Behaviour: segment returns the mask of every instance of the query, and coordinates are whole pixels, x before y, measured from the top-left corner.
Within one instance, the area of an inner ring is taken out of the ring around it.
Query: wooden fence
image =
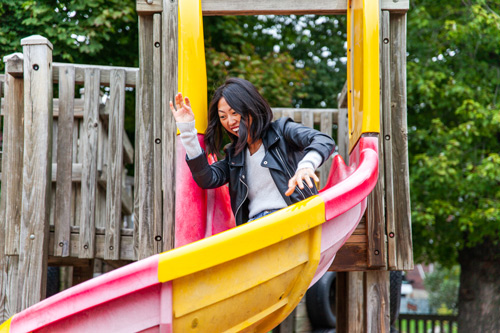
[[[414,314],[400,314],[396,323],[396,327],[400,333],[456,333],[458,329],[457,324],[457,316],[449,315]]]
[[[132,221],[130,217],[133,212],[132,182],[127,178],[125,164],[134,162],[134,147],[124,132],[125,98],[126,86],[135,86],[139,69],[57,63],[52,63],[52,44],[42,36],[32,36],[22,40],[23,52],[4,57],[5,70],[1,108],[3,119],[2,169],[0,207],[0,261],[3,309],[16,312],[39,301],[44,297],[48,257],[74,257],[84,259],[134,259]]]

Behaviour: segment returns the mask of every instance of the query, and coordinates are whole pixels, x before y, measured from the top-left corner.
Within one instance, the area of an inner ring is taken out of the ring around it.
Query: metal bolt
[[[39,65],[35,64],[34,63],[33,68],[36,72],[39,68]]]
[[[31,240],[34,240],[35,239],[35,235],[33,234],[31,234],[30,237]]]
[[[146,1],[148,4],[152,4],[153,2],[153,0],[148,0]]]
[[[63,242],[59,242],[58,246],[59,244],[59,247],[63,247],[64,245],[64,243]]]
[[[379,250],[376,250],[374,251],[375,255],[379,255],[380,251],[379,253]]]
[[[162,236],[158,235],[156,236],[155,237],[155,241],[161,241],[162,240]]]
[[[160,42],[155,42],[154,45],[157,49],[158,48],[160,47]]]
[[[109,249],[110,250],[112,251],[114,248],[113,246],[110,246]]]
[[[395,235],[394,232],[390,232],[389,235],[390,238],[394,238]]]
[[[390,135],[385,135],[385,140],[390,140]]]
[[[89,247],[87,244],[83,246],[84,249],[88,249]]]
[[[384,44],[388,44],[389,43],[389,39],[388,38],[384,38],[383,40]]]
[[[160,138],[156,138],[155,141],[156,144],[160,144],[161,143],[161,139]]]

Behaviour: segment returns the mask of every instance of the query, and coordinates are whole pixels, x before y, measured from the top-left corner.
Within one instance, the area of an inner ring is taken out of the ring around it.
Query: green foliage
[[[42,1],[30,0],[3,0],[0,4],[0,52],[2,56],[15,52],[21,52],[20,39],[37,33],[49,39],[54,46],[53,55],[54,61],[100,64],[105,65],[138,66],[137,17],[134,0],[46,0]]]
[[[426,289],[429,293],[429,305],[432,312],[437,312],[442,315],[457,314],[458,310],[458,296],[460,273],[460,269],[457,265],[450,268],[445,268],[437,265],[432,273],[428,273],[425,278],[424,282]]]
[[[344,41],[346,37],[345,18],[310,15],[300,16],[272,16],[204,17],[204,23],[209,90],[217,86],[228,76],[238,76],[247,78],[257,86],[272,106],[321,107],[336,107],[336,97],[342,88],[346,78]]]
[[[437,4],[433,1],[417,0],[412,3],[408,21],[408,111],[413,233],[416,261],[438,261],[448,266],[455,264],[460,249],[475,246],[487,237],[493,241],[494,246],[500,246],[500,115],[498,96],[500,85],[500,35],[498,31],[500,27],[500,1],[448,1]]]

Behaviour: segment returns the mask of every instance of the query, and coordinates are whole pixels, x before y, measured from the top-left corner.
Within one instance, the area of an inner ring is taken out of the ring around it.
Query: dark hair
[[[239,154],[247,145],[248,132],[252,142],[259,140],[267,130],[272,120],[273,116],[272,111],[268,103],[257,90],[253,84],[246,80],[239,78],[228,78],[223,85],[217,88],[213,96],[209,106],[208,117],[208,124],[205,137],[205,142],[208,153],[219,155],[223,140],[224,130],[219,118],[218,107],[219,100],[223,97],[231,108],[236,112],[241,115],[241,119],[239,129],[239,137],[227,132],[235,149],[235,155]],[[253,120],[249,130],[248,127],[250,116]]]

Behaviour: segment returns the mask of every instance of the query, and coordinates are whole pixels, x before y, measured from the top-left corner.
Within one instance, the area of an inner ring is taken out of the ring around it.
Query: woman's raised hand
[[[182,93],[178,92],[175,97],[175,104],[176,108],[175,109],[173,103],[174,102],[170,101],[170,108],[174,117],[177,122],[192,122],[195,118],[194,114],[191,108],[190,102],[188,97],[183,98]]]
[[[289,181],[289,187],[287,191],[286,190],[285,195],[290,196],[294,191],[297,185],[300,189],[304,189],[304,186],[303,181],[305,181],[310,188],[313,188],[314,184],[311,180],[311,177],[314,181],[319,182],[319,179],[312,168],[302,168],[297,170],[295,174]]]

